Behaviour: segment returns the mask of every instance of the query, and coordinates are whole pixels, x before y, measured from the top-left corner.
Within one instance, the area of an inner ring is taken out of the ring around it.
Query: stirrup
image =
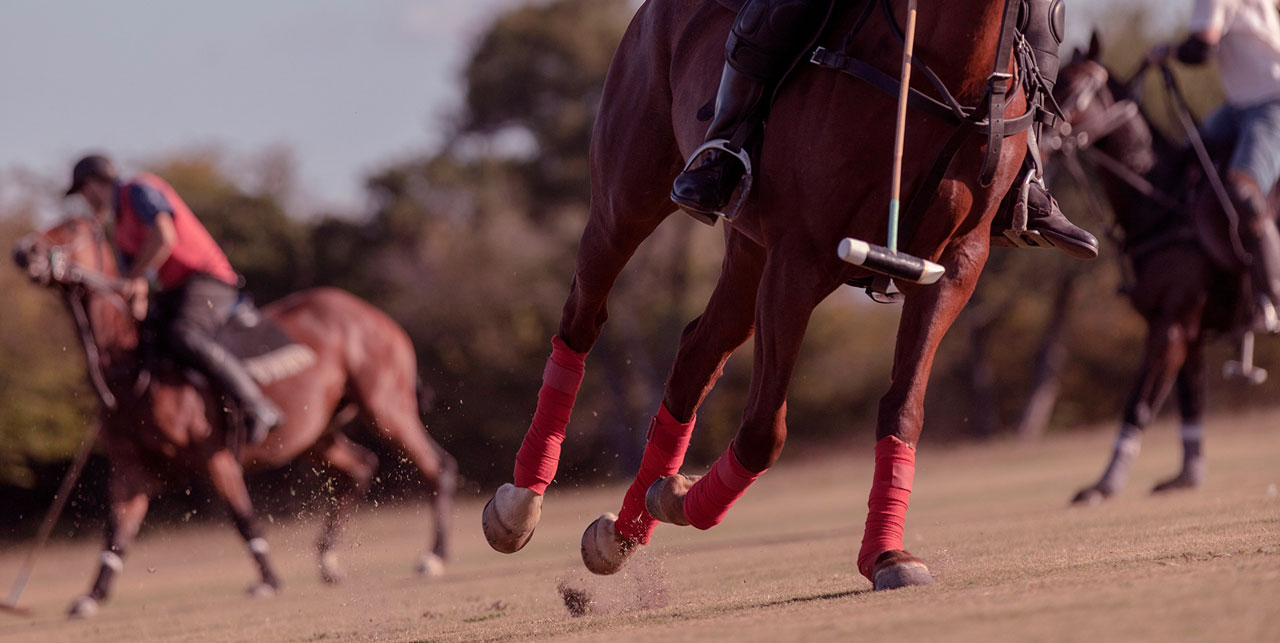
[[[1034,172],[1028,171],[1024,180],[1018,188],[1017,197],[1011,212],[1011,221],[1009,227],[1002,232],[1003,237],[1015,247],[1042,248],[1050,248],[1054,246],[1037,231],[1028,229],[1029,213],[1028,199],[1031,186],[1036,180]]]
[[[731,222],[740,212],[747,199],[751,189],[753,180],[753,169],[749,154],[743,149],[735,151],[729,147],[731,141],[723,138],[709,140],[695,150],[691,155],[682,172],[686,172],[693,169],[698,160],[709,151],[719,151],[727,154],[737,159],[742,165],[744,169],[743,177],[733,194],[728,205],[722,210],[711,213],[687,211],[710,225],[714,225],[715,220],[704,217],[720,217]]]

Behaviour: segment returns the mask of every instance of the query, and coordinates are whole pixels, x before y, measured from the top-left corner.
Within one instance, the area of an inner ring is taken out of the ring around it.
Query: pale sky
[[[474,40],[496,11],[521,0],[109,0],[0,0],[0,176],[23,171],[64,181],[70,164],[85,150],[107,150],[126,166],[196,147],[217,146],[234,162],[249,160],[270,146],[287,146],[295,152],[301,187],[311,208],[359,209],[364,176],[390,161],[433,149],[445,119],[458,105],[460,71]],[[1070,40],[1083,39],[1105,0],[1068,0]],[[1153,0],[1148,3],[1166,8],[1173,24],[1189,10],[1190,0]]]

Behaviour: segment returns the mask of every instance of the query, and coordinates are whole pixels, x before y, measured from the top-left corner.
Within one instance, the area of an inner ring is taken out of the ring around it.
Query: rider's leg
[[[1083,259],[1094,259],[1098,253],[1098,241],[1092,234],[1076,226],[1063,215],[1056,201],[1048,192],[1040,176],[1029,176],[1036,171],[1029,154],[1011,192],[1003,204],[994,227],[999,229],[1011,226],[1013,208],[1022,197],[1021,188],[1026,184],[1027,232],[1038,233],[1039,239],[1073,257]],[[1051,93],[1059,71],[1058,51],[1062,41],[1065,15],[1065,0],[1031,0],[1023,31],[1036,59],[1036,65],[1046,86],[1045,90]],[[1025,245],[1041,245],[1031,238]]]
[[[238,358],[221,346],[214,338],[217,331],[225,323],[238,295],[235,287],[210,277],[196,276],[189,280],[176,295],[172,310],[166,312],[169,316],[169,341],[181,359],[199,369],[214,380],[222,392],[235,398],[246,415],[250,443],[256,443],[265,438],[268,431],[283,422],[283,414],[263,393]]]
[[[1280,235],[1268,203],[1257,182],[1249,173],[1232,169],[1227,176],[1227,186],[1232,202],[1240,216],[1240,237],[1251,257],[1251,278],[1257,297],[1261,324],[1267,332],[1280,332],[1280,321],[1276,314],[1276,307],[1280,299]]]
[[[715,112],[705,140],[733,140],[739,149],[744,140],[742,128],[752,126],[773,88],[820,26],[830,4],[829,0],[749,0],[739,13],[727,42],[726,62],[716,100]],[[743,176],[744,168],[733,156],[716,150],[704,153],[700,165],[680,174],[673,183],[672,199],[685,209],[710,215],[724,209]]]
[[[1263,324],[1268,332],[1280,332],[1280,320],[1276,319],[1275,308],[1280,305],[1280,234],[1267,196],[1280,177],[1280,100],[1238,110],[1239,137],[1232,156],[1226,183],[1232,201],[1240,216],[1241,238],[1252,258],[1251,273],[1255,291],[1266,300],[1258,302]]]

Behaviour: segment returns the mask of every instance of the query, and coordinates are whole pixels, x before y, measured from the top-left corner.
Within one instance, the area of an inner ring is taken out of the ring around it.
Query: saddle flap
[[[746,4],[747,0],[717,0],[720,5],[737,14],[743,7]]]
[[[307,346],[297,342],[278,324],[264,315],[248,299],[242,299],[236,306],[226,324],[220,329],[215,337],[216,341],[243,362],[250,375],[261,384],[266,384],[286,378],[306,369],[314,363],[316,358],[314,352]]]

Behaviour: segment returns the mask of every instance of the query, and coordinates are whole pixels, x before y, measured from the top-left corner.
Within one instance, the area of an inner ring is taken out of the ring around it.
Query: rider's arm
[[[127,279],[144,279],[149,275],[154,274],[170,255],[177,241],[177,233],[172,214],[173,210],[163,195],[147,185],[136,184],[129,186],[129,198],[139,219],[147,230],[147,234],[128,271]]]
[[[127,276],[130,279],[144,278],[158,270],[169,257],[177,240],[176,228],[171,215],[167,212],[156,213],[152,225],[148,226],[148,231],[143,244],[136,256]]]
[[[1190,25],[1190,35],[1172,51],[1177,59],[1184,64],[1197,65],[1205,63],[1213,56],[1222,37],[1226,19],[1227,3],[1223,0],[1197,0]]]

